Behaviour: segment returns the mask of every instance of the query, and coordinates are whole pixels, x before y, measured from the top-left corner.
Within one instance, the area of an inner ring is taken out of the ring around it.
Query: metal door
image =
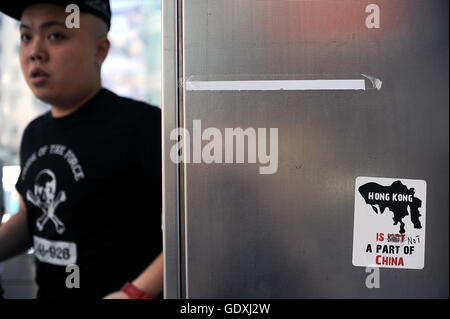
[[[373,0],[379,9],[380,18],[378,28],[367,23],[369,1],[358,0],[196,0],[180,1],[163,1],[164,64],[163,68],[165,295],[171,298],[448,298],[449,249],[448,190],[449,83],[448,2],[444,0]],[[421,270],[380,269],[380,289],[368,289],[365,284],[367,274],[364,268],[352,266],[352,252],[355,178],[359,176],[397,177],[426,180],[427,184],[427,202],[425,267]],[[259,174],[258,163],[174,163],[169,156],[175,141],[169,138],[174,128],[181,127],[192,133],[196,124],[200,119],[202,129],[213,127],[224,133],[226,128],[278,128],[278,168],[275,174]],[[382,81],[381,89],[363,90],[191,90],[187,87],[192,79],[223,80],[332,79],[338,79],[366,73]]]

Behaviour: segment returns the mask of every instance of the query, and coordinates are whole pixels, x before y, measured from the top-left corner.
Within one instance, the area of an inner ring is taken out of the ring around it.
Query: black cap
[[[66,6],[70,4],[74,4],[79,6],[81,12],[90,13],[100,18],[105,21],[109,30],[111,23],[111,10],[109,0],[14,0],[12,5],[10,2],[2,1],[0,4],[0,11],[13,18],[19,21],[25,8],[31,5],[43,3],[53,4],[57,5]]]

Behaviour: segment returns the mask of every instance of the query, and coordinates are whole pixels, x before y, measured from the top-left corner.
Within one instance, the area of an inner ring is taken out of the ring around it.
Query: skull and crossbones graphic
[[[36,225],[39,231],[42,231],[46,223],[50,220],[54,223],[57,233],[61,234],[65,232],[65,226],[55,214],[57,207],[67,199],[65,191],[61,191],[56,195],[57,184],[55,175],[52,171],[45,169],[38,174],[35,179],[34,192],[28,190],[26,195],[29,202],[38,207],[44,212],[37,220]]]

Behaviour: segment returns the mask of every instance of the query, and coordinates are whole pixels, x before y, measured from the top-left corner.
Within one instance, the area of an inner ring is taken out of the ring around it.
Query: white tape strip
[[[186,87],[187,91],[265,91],[288,90],[365,90],[365,83],[364,79],[343,79],[341,80],[271,80],[249,81],[186,81]]]

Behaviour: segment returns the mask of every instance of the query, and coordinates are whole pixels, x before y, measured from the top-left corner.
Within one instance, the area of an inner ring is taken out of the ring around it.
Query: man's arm
[[[163,289],[163,254],[161,253],[145,270],[141,275],[132,282],[134,286],[143,291],[150,296],[155,296],[155,297],[161,293]],[[123,291],[119,291],[108,295],[103,299],[130,299]]]
[[[0,262],[13,257],[23,252],[24,252],[32,246],[32,241],[30,235],[28,231],[27,222],[27,216],[26,207],[22,197],[20,195],[20,202],[19,209],[18,213],[14,215],[4,224],[0,228]]]

